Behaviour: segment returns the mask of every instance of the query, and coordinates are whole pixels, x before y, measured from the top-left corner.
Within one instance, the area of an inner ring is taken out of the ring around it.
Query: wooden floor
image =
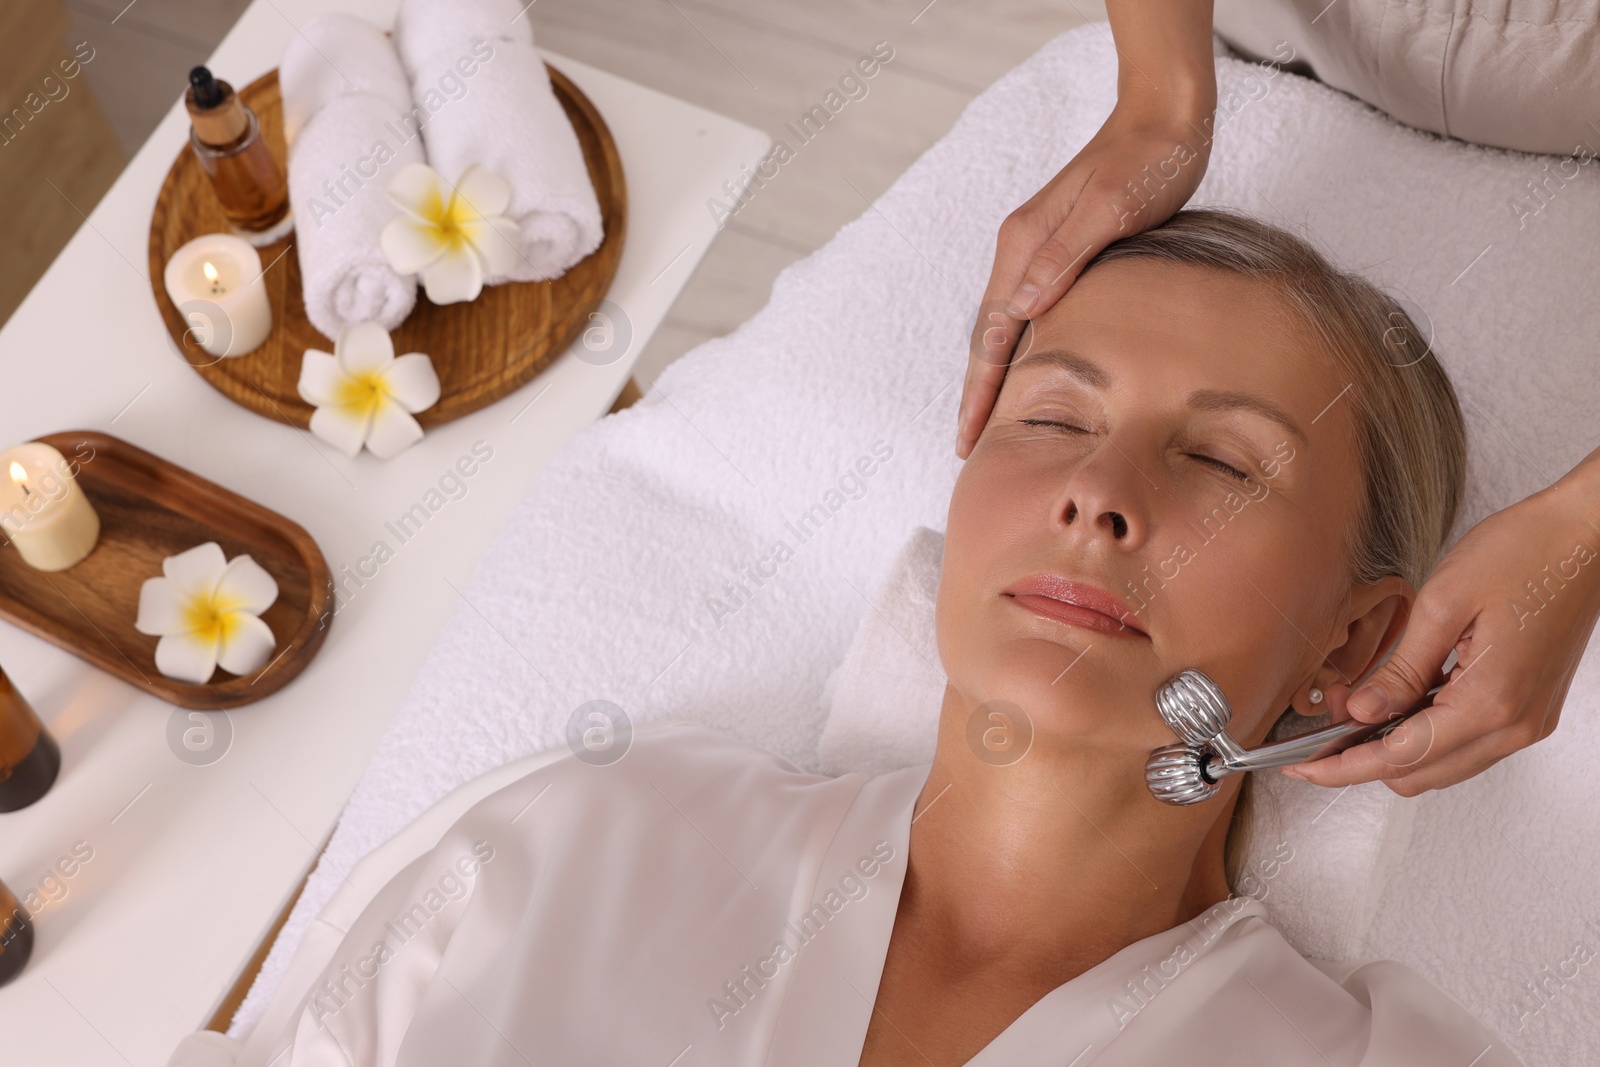
[[[850,103],[730,220],[642,357],[636,376],[646,388],[663,367],[702,341],[727,333],[764,305],[777,272],[828,240],[842,224],[854,218],[950,126],[970,99],[1060,31],[1104,15],[1103,4],[1067,0],[828,0],[538,0],[530,12],[541,45],[748,123],[796,147],[784,125],[819,103],[851,65],[882,39],[894,48],[894,58],[868,84],[867,96]]]
[[[84,69],[125,151],[132,156],[186,88],[188,69],[204,62],[245,9],[249,0],[136,0],[130,5],[127,0],[61,0],[72,15],[76,40],[89,40],[95,48],[95,59]],[[36,0],[4,0],[9,3],[30,3]]]
[[[535,0],[529,12],[540,45],[748,123],[797,147],[784,125],[815,105],[877,41],[887,41],[895,56],[867,85],[867,95],[851,102],[728,222],[641,360],[635,377],[647,387],[665,365],[705,339],[724,335],[764,305],[777,272],[826,241],[948,129],[971,98],[1062,30],[1105,15],[1102,3],[1084,0],[686,0]],[[245,0],[97,0],[66,0],[76,37],[93,41],[98,54],[85,72],[119,141],[129,153],[136,150],[184,86],[185,71],[211,51],[244,7]],[[47,0],[3,0],[7,4],[43,3]]]

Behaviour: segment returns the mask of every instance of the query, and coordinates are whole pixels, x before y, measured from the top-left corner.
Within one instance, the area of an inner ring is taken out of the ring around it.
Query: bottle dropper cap
[[[185,95],[185,102],[196,136],[205,144],[216,146],[227,145],[238,139],[249,126],[248,113],[228,82],[216,80],[207,67],[198,65],[189,72],[190,85]]]
[[[203,109],[211,109],[222,103],[225,94],[208,68],[204,66],[195,66],[190,72],[189,81],[194,91],[195,105]]]

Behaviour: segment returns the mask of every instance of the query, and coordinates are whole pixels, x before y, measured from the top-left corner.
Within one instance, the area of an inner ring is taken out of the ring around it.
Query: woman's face
[[[1350,422],[1346,381],[1268,284],[1221,272],[1140,257],[1103,263],[1085,274],[1023,340],[988,423],[956,482],[951,500],[937,613],[938,646],[950,682],[971,706],[1003,699],[1023,709],[1038,741],[1053,737],[1141,755],[1174,739],[1154,708],[1156,688],[1183,668],[1199,668],[1220,685],[1234,706],[1233,736],[1257,744],[1291,697],[1344,639],[1351,594],[1347,550],[1363,484]]]

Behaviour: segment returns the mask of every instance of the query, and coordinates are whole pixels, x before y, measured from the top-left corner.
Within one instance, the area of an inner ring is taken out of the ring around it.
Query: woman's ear
[[[1403,633],[1416,592],[1410,581],[1391,575],[1371,585],[1357,587],[1350,596],[1346,621],[1335,639],[1341,642],[1327,652],[1323,663],[1304,686],[1295,695],[1292,708],[1304,715],[1316,715],[1330,708],[1325,696],[1335,684],[1352,687],[1381,663]]]
[[[1291,698],[1289,710],[1309,716],[1329,711],[1336,722],[1350,717],[1344,708],[1344,700],[1361,680],[1381,663],[1400,638],[1416,597],[1416,587],[1401,577],[1387,577],[1372,585],[1364,585],[1350,592],[1349,615],[1342,631],[1343,640],[1323,657],[1322,664]]]

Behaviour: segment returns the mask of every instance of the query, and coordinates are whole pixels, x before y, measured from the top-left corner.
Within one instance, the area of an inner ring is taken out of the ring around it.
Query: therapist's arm
[[[1412,796],[1471,778],[1508,755],[1546,737],[1556,728],[1563,703],[1600,612],[1600,452],[1599,448],[1554,485],[1485,519],[1461,537],[1419,592],[1406,631],[1390,660],[1352,695],[1340,685],[1329,690],[1333,715],[1375,722],[1419,702],[1426,690],[1443,679],[1439,669],[1453,648],[1460,659],[1434,703],[1380,740],[1356,746],[1329,758],[1283,770],[1325,787],[1382,779],[1397,795]]]
[[[957,454],[964,459],[986,423],[1026,321],[1050,308],[1068,289],[1084,265],[1113,240],[1157,226],[1181,208],[1193,194],[1208,164],[1211,126],[1217,94],[1212,48],[1212,0],[1108,0],[1106,6],[1118,55],[1117,103],[1098,133],[1042,190],[1013,212],[1000,227],[994,263],[974,331],[958,420]]]

